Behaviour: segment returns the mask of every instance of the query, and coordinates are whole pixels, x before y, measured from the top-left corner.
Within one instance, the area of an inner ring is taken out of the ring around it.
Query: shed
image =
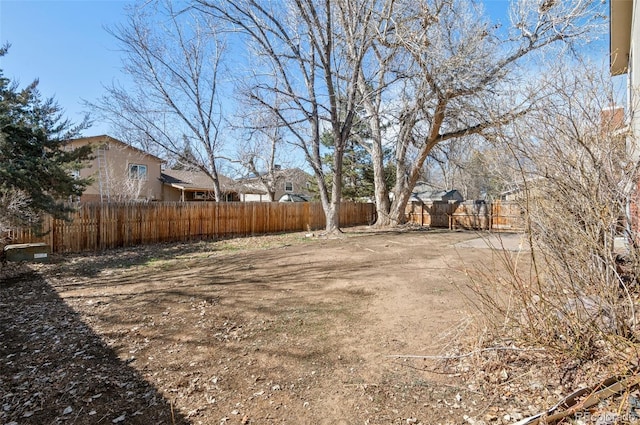
[[[460,192],[456,189],[446,190],[434,190],[425,184],[417,184],[412,193],[410,201],[413,202],[433,202],[437,201],[454,202],[460,202],[464,201],[464,198]]]
[[[284,194],[280,197],[279,202],[307,202],[311,199],[308,195],[302,194],[298,194],[286,193],[288,194]]]

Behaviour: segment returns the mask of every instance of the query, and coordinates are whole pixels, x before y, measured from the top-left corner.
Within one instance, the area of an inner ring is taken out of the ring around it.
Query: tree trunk
[[[333,233],[341,233],[340,226],[340,207],[342,191],[342,175],[344,151],[344,141],[340,140],[340,143],[336,143],[334,157],[334,171],[332,181],[332,189],[331,200],[327,204],[328,208],[325,208],[326,222],[326,231],[328,234]]]
[[[340,228],[340,203],[338,202],[332,201],[328,211],[325,211],[326,217],[326,226],[325,230],[327,234],[334,234],[342,232]]]
[[[412,193],[412,189],[415,185],[405,186],[399,191],[396,191],[396,196],[391,206],[390,211],[388,215],[387,226],[394,226],[403,224],[407,222],[406,213],[405,214],[407,205]]]
[[[390,205],[389,194],[386,185],[384,169],[384,161],[381,143],[374,143],[372,150],[372,161],[374,176],[374,187],[377,219],[375,223],[376,227],[384,227],[389,225],[389,219]]]
[[[223,195],[221,190],[220,187],[218,179],[216,178],[213,185],[215,200],[216,198],[216,202],[223,202],[227,199],[223,199]]]
[[[222,192],[220,186],[220,181],[219,183],[217,168],[215,162],[215,157],[211,149],[208,153],[208,157],[210,164],[210,170],[204,169],[201,167],[209,176],[213,182],[213,189],[216,202],[222,202],[227,199],[222,199]]]

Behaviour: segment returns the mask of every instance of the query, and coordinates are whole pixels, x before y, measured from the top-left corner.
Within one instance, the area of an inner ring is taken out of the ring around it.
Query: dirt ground
[[[504,424],[519,418],[506,410],[507,399],[492,399],[477,382],[467,377],[464,365],[413,357],[460,353],[474,327],[466,269],[491,262],[492,253],[474,232],[414,231],[375,232],[366,228],[347,229],[343,238],[329,239],[300,233],[188,244],[162,245],[109,252],[101,255],[54,257],[51,264],[14,266],[0,283],[0,423],[5,424],[319,424],[447,424],[475,423],[473,417]],[[520,236],[512,235],[503,239],[517,249]]]

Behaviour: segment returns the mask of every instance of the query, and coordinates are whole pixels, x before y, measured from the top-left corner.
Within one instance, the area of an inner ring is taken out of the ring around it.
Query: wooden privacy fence
[[[449,202],[445,201],[436,201],[427,203],[413,202],[406,208],[409,222],[434,228],[467,229],[502,231],[524,231],[524,214],[521,207],[517,202],[507,201],[495,201],[488,203],[481,201]]]
[[[15,230],[10,236],[13,243],[44,242],[50,245],[53,252],[71,252],[98,251],[112,248],[164,242],[188,241],[226,237],[321,229],[325,227],[325,216],[321,204],[313,202],[287,203],[266,202],[234,203],[160,203],[82,203],[72,215],[70,221],[46,219],[44,225],[45,235],[39,237],[27,230]],[[375,205],[365,203],[342,203],[340,210],[340,224],[345,227],[372,223],[375,215]]]

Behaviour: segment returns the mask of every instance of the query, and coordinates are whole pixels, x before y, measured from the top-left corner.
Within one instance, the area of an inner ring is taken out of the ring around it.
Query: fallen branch
[[[563,399],[549,410],[524,419],[513,425],[526,425],[553,424],[580,411],[588,409],[603,400],[640,384],[640,375],[634,374],[633,375],[621,377],[612,377],[593,387],[583,388],[576,391]],[[587,396],[584,400],[579,401],[582,396]],[[565,410],[559,410],[562,406]]]
[[[481,349],[458,355],[445,356],[413,355],[388,355],[385,357],[396,358],[413,358],[429,360],[450,360],[464,358],[468,357],[485,352],[494,351],[545,351],[545,348],[529,348],[507,347],[489,347],[487,348]]]

